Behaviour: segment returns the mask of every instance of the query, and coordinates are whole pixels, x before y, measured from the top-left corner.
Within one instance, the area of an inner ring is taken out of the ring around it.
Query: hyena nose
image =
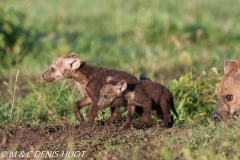
[[[43,78],[44,78],[44,73],[40,76]]]
[[[99,103],[98,102],[97,107],[101,109],[101,104]]]
[[[212,115],[213,120],[218,121],[220,120],[220,116],[215,112],[213,112]]]
[[[97,107],[100,108],[100,104],[98,102]]]

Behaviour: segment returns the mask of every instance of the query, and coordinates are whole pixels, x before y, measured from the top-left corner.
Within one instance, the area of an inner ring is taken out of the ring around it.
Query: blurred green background
[[[15,0],[0,1],[0,88],[1,92],[0,101],[0,122],[3,123],[12,120],[30,121],[35,123],[65,120],[75,121],[72,110],[72,102],[81,97],[73,83],[69,81],[64,81],[51,84],[41,80],[41,75],[57,57],[63,54],[68,54],[74,50],[83,60],[98,66],[130,72],[137,77],[142,73],[155,81],[166,85],[174,94],[176,107],[181,119],[192,124],[208,122],[217,100],[216,93],[220,77],[223,73],[223,64],[226,59],[235,59],[239,57],[240,45],[239,0],[193,0],[147,0],[124,0],[120,1],[114,0],[83,1],[73,0],[69,1],[59,0],[38,0],[34,1],[26,0],[19,1]],[[109,110],[100,113],[97,119],[106,119],[109,115]],[[87,109],[81,111],[86,116]]]

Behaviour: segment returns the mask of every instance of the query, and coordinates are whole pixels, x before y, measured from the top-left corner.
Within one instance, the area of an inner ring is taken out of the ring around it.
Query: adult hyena
[[[239,115],[240,111],[240,59],[236,61],[230,60],[225,61],[224,66],[224,74],[221,80],[218,91],[218,100],[217,105],[213,113],[212,114],[213,119],[216,120],[228,121],[231,122],[233,116],[238,115]]]

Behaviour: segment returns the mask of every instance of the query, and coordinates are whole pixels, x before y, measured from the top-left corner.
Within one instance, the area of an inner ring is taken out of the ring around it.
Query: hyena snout
[[[216,111],[215,110],[212,114],[212,119],[215,121],[220,121],[221,120],[221,116],[220,118],[219,113],[218,115]]]
[[[97,107],[100,108],[101,108],[100,103],[98,101]]]
[[[104,104],[106,103],[101,101],[101,100],[97,103],[97,107],[100,109],[105,109],[110,105],[106,104]]]
[[[42,79],[46,80],[50,78],[51,78],[48,73],[48,70],[41,75]]]
[[[227,120],[231,119],[232,116],[231,115],[228,111],[222,110],[216,110],[212,113],[212,117],[214,121],[229,121]]]
[[[97,106],[99,109],[104,109],[104,106],[100,103],[98,103]]]
[[[44,78],[44,72],[42,75],[42,78]]]

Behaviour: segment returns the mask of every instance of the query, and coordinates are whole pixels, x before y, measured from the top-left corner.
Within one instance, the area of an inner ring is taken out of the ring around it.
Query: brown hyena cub
[[[83,122],[83,117],[79,111],[82,108],[90,104],[90,109],[87,114],[86,121],[86,127],[92,124],[98,112],[99,108],[97,106],[97,102],[98,104],[100,90],[105,83],[106,85],[106,77],[111,76],[120,81],[120,80],[125,79],[126,83],[133,84],[139,82],[136,77],[126,72],[108,69],[90,65],[90,64],[81,60],[79,56],[74,53],[68,55],[64,55],[60,57],[51,65],[47,71],[42,74],[43,79],[48,82],[53,82],[57,81],[61,79],[70,79],[76,82],[78,86],[78,90],[83,94],[81,99],[74,102],[73,109],[76,118],[79,122]],[[120,111],[120,107],[125,105],[124,101],[120,99],[113,103],[111,108],[112,114],[110,118],[105,123],[111,123],[121,116]]]
[[[140,124],[146,123],[152,125],[156,124],[158,123],[150,118],[150,114],[152,113],[158,117],[163,119],[163,126],[168,127],[172,127],[173,123],[173,118],[170,111],[172,109],[175,115],[178,117],[177,113],[174,107],[173,98],[171,92],[165,87],[160,84],[153,82],[149,80],[143,80],[136,84],[127,84],[125,80],[117,81],[112,77],[108,76],[106,80],[107,80],[107,84],[103,86],[100,92],[100,98],[98,104],[99,108],[103,109],[106,108],[119,99],[126,99],[128,106],[128,113],[126,121],[123,128],[129,127],[132,121],[134,112],[136,108],[134,106],[138,106],[142,108],[142,112],[140,113]]]

